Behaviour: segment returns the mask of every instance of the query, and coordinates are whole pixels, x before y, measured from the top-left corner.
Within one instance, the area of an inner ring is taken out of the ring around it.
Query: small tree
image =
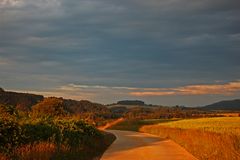
[[[67,114],[67,111],[65,110],[66,108],[63,99],[61,98],[50,97],[43,100],[43,101],[32,107],[32,111],[33,115],[38,117],[50,116],[63,116]]]
[[[16,109],[15,107],[10,105],[6,105],[0,104],[0,118],[3,119],[7,119],[12,118],[10,119],[16,118],[18,114]]]

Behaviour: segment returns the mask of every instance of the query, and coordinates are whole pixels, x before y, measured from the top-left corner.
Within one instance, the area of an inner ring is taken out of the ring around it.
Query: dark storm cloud
[[[94,85],[145,87],[175,87],[192,84],[208,84],[217,81],[228,82],[240,79],[238,72],[240,68],[240,17],[240,2],[236,0],[160,0],[76,0],[2,0],[0,4],[0,62],[1,84],[7,87],[20,89],[32,88],[29,84],[33,84],[37,88],[55,87],[71,83]]]

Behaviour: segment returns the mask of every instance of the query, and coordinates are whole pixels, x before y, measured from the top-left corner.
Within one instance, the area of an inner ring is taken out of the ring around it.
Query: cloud
[[[96,85],[82,85],[70,84],[66,86],[62,86],[62,87],[66,87],[74,89],[111,89],[115,90],[113,89],[120,90],[138,90],[138,88],[130,87],[122,87],[116,86],[112,87],[108,86]]]
[[[105,86],[95,85],[89,86],[91,85],[83,85],[69,84],[68,86],[69,88],[78,89],[106,89],[109,88]]]
[[[10,7],[14,8],[14,7],[16,8],[30,6],[39,7],[37,8],[44,7],[42,8],[51,7],[56,7],[61,5],[61,0],[34,0],[36,1],[28,0],[1,0],[0,3],[0,7],[5,8]]]
[[[175,95],[175,92],[171,91],[173,92],[169,92],[165,91],[164,92],[162,91],[158,92],[160,91],[156,92],[145,91],[143,92],[131,92],[130,95],[139,97],[146,96],[164,96]]]
[[[0,8],[7,7],[12,7],[19,6],[23,3],[22,2],[21,0],[1,0],[0,3]]]
[[[9,66],[13,64],[14,62],[13,63],[10,59],[2,57],[1,56],[0,54],[0,66],[3,67]],[[1,53],[1,48],[0,51]]]
[[[0,65],[6,65],[7,63],[7,61],[3,59],[0,59]]]
[[[137,96],[164,96],[183,95],[232,95],[235,93],[240,91],[240,81],[235,81],[237,82],[232,82],[224,84],[218,84],[200,85],[191,85],[182,87],[170,88],[157,88],[153,89],[155,90],[153,93],[152,89],[145,88],[144,91],[136,92],[130,92],[130,95]]]
[[[144,88],[109,86],[77,84],[72,83],[64,85],[59,86],[54,88],[49,87],[44,89],[34,89],[30,90],[24,89],[11,89],[11,90],[20,92],[40,94],[49,97],[53,96],[56,97],[60,97],[78,100],[82,100],[84,99],[96,102],[108,104],[113,103],[120,100],[129,99],[140,99],[149,103],[153,104],[174,105],[178,104],[195,106],[197,105],[210,103],[221,100],[227,97],[230,98],[238,98],[240,94],[240,80],[232,82],[221,84],[190,85],[185,86],[181,87],[169,88]],[[204,99],[204,101],[201,100]]]
[[[66,85],[61,86],[54,89],[50,91],[49,92],[45,91],[42,93],[47,93],[54,95],[55,92],[58,96],[60,92],[62,96],[63,95],[66,94],[69,98],[69,95],[76,94],[86,95],[91,96],[97,96],[97,94],[100,94],[104,92],[106,94],[123,94],[127,95],[140,97],[143,96],[159,96],[190,95],[231,95],[235,93],[240,91],[240,81],[234,81],[236,82],[231,82],[223,84],[214,84],[194,85],[190,85],[181,87],[171,88],[146,88],[124,87],[111,86],[91,85],[85,85],[73,84],[73,83]]]
[[[200,1],[190,0],[73,0],[0,0],[0,67],[1,83],[5,88],[28,90],[37,90],[54,88],[71,96],[75,90],[80,94],[100,95],[97,100],[107,99],[111,101],[118,96],[125,98],[132,92],[139,92],[138,97],[144,93],[148,97],[158,94],[158,96],[189,93],[193,90],[203,90],[198,88],[181,88],[177,86],[187,86],[191,84],[210,84],[218,80],[228,82],[239,79],[240,59],[239,37],[240,33],[240,0],[204,0]],[[64,85],[72,83],[80,86]],[[175,88],[180,90],[171,90]]]

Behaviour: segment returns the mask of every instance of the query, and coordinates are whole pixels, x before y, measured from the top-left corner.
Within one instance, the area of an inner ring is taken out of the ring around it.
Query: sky
[[[195,106],[200,106],[221,100],[234,99],[240,98],[240,0],[121,0],[0,0],[0,86],[6,90],[42,94],[46,96],[56,96],[79,100],[84,99],[106,104],[125,99],[138,99],[150,104]]]

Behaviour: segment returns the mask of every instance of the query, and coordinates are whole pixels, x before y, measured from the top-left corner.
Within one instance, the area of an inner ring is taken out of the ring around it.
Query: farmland
[[[191,119],[186,119],[184,120],[167,123],[160,123],[159,125],[173,128],[190,129],[197,129],[205,131],[213,132],[218,133],[231,134],[240,136],[240,117],[219,117],[217,118],[209,118]]]
[[[201,160],[206,159],[217,160],[221,159],[222,160],[229,160],[227,159],[238,160],[240,157],[240,117],[222,117],[220,118],[211,118],[191,119],[175,121],[173,122],[161,123],[153,125],[147,125],[140,128],[140,132],[145,132],[157,135],[163,138],[169,138],[173,140],[185,148],[191,153]]]

